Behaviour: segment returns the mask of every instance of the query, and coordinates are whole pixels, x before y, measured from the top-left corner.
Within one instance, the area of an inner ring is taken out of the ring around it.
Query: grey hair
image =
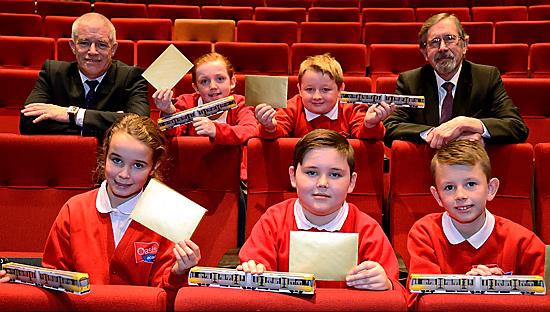
[[[427,34],[430,28],[439,22],[445,19],[451,19],[455,24],[458,31],[458,34],[461,38],[466,39],[469,37],[466,33],[460,21],[454,14],[444,13],[439,13],[428,18],[424,23],[420,30],[418,35],[419,45],[421,49],[424,49],[427,41]]]
[[[78,32],[78,27],[82,22],[86,22],[92,20],[96,20],[104,23],[108,27],[109,31],[109,40],[111,44],[116,44],[116,31],[114,26],[109,19],[98,13],[91,13],[87,13],[79,17],[73,22],[72,27],[72,37],[73,41],[77,42]]]

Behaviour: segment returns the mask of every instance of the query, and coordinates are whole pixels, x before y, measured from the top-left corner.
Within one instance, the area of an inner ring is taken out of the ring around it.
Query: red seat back
[[[339,62],[343,70],[344,76],[365,76],[366,66],[366,56],[367,50],[364,44],[346,44],[324,43],[295,43],[291,49],[291,72],[296,75],[299,71],[300,64],[309,56],[319,55],[321,54],[328,53]]]
[[[424,23],[427,19],[433,15],[445,12],[446,13],[454,14],[462,23],[471,21],[470,12],[470,8],[468,7],[420,7],[415,10],[416,21]]]
[[[510,21],[508,22],[497,22],[495,25],[495,43],[525,43],[529,44],[546,42],[550,42],[550,21]]]
[[[34,14],[35,12],[35,1],[29,0],[11,0],[9,1],[0,1],[0,12],[5,13],[30,14]]]
[[[284,43],[263,43],[241,42],[217,42],[214,46],[215,51],[227,57],[234,67],[236,72],[248,74],[273,75],[288,75],[289,71],[289,46]]]
[[[323,43],[361,43],[361,23],[357,22],[305,22],[301,24],[301,33],[300,42]]]
[[[308,10],[308,21],[313,22],[359,22],[359,7],[313,7]]]
[[[117,40],[131,40],[135,41],[140,40],[172,40],[172,23],[170,19],[140,18],[112,18],[112,22],[116,30]]]
[[[422,23],[411,22],[401,23],[372,22],[374,23],[366,23],[364,27],[364,38],[363,42],[368,45],[375,44],[411,44],[418,43],[418,33],[422,25]]]
[[[0,54],[0,68],[34,69],[40,69],[46,59],[55,59],[55,42],[53,38],[35,37],[0,37],[0,51],[5,51]]]
[[[272,7],[256,7],[255,10],[255,20],[272,21],[293,21],[299,23],[306,21],[306,9],[301,7],[290,8]]]
[[[148,11],[148,16],[151,18],[167,18],[173,21],[178,18],[183,19],[196,19],[200,18],[200,7],[196,5],[184,6],[186,5],[173,5],[153,4],[149,4],[147,9]]]
[[[77,17],[87,13],[91,12],[91,7],[89,2],[58,1],[46,0],[41,0],[36,2],[37,9],[37,13],[44,17],[49,16],[72,16]]]
[[[528,78],[528,60],[529,48],[527,44],[469,44],[467,54],[467,59],[476,63],[495,66],[499,69],[502,77],[523,77]]]
[[[424,65],[426,62],[417,44],[372,44],[370,47],[370,60],[369,65],[371,78],[375,81],[378,77],[387,76],[396,76],[402,72],[416,68]],[[401,60],[398,62],[394,61],[397,59]]]
[[[535,191],[537,196],[536,207],[537,207],[536,214],[536,226],[538,235],[546,244],[550,244],[550,182],[550,142],[548,143],[543,143],[535,145],[535,166],[536,170],[535,175],[535,184],[536,188]]]
[[[527,6],[492,6],[490,7],[472,7],[471,11],[472,15],[472,20],[476,22],[481,22],[516,21],[527,21]]]
[[[38,37],[43,35],[43,24],[42,19],[40,15],[32,14],[24,14],[4,13],[0,13],[0,36],[27,36]],[[0,2],[1,3],[7,3],[5,2]]]
[[[76,20],[77,16],[46,16],[44,19],[44,33],[46,37],[55,38],[55,39],[62,38],[72,38],[72,23]]]
[[[192,62],[199,57],[212,51],[212,46],[211,42],[203,41],[181,41],[159,40],[139,40],[136,45],[137,53],[137,66],[144,68],[146,68],[154,62],[158,56],[160,56],[170,44],[174,44],[175,47]]]
[[[252,20],[254,12],[254,9],[250,6],[203,6],[201,9],[201,17],[207,19],[230,19],[236,22],[240,20]]]
[[[19,134],[19,125],[20,111],[23,106],[35,83],[39,70],[4,69],[0,69],[0,133],[10,133]]]
[[[290,45],[298,41],[298,25],[296,22],[284,21],[253,21],[243,20],[238,22],[237,27],[237,42],[260,42],[283,43]]]
[[[147,10],[145,4],[127,3],[121,3],[99,2],[94,2],[94,12],[99,13],[105,16],[110,19],[113,18],[143,18],[147,17]]]
[[[465,31],[469,36],[469,44],[490,44],[494,42],[494,26],[492,22],[463,22],[462,24]]]
[[[537,44],[532,44],[530,48],[529,63],[530,76],[533,78],[550,78],[550,43],[535,43]]]
[[[363,17],[362,21],[363,23],[370,22],[415,22],[415,14],[413,8],[374,8],[368,7],[363,9],[362,13]]]

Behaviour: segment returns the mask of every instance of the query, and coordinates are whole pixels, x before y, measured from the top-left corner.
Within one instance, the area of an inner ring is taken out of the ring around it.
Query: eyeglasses
[[[96,49],[105,51],[111,48],[111,46],[108,42],[102,41],[96,41],[82,40],[78,40],[76,44],[78,45],[79,49],[86,50],[90,49],[93,43],[94,44],[95,44]]]
[[[423,45],[433,49],[439,49],[441,45],[441,42],[444,41],[446,46],[451,46],[457,44],[459,40],[463,40],[465,38],[450,34],[446,34],[442,38],[438,37],[434,38],[430,41],[428,41]]]

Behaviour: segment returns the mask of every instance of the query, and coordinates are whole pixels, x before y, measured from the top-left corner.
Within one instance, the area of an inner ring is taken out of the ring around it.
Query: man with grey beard
[[[447,13],[442,13],[433,16],[426,20],[419,33],[420,50],[429,64],[416,69],[401,73],[397,81],[396,94],[425,96],[425,109],[407,108],[399,108],[384,121],[386,129],[385,142],[389,146],[394,139],[428,143],[433,148],[439,148],[451,141],[463,139],[476,140],[488,143],[516,143],[525,141],[529,131],[512,101],[506,94],[498,69],[495,67],[477,64],[465,60],[469,38],[457,17]]]

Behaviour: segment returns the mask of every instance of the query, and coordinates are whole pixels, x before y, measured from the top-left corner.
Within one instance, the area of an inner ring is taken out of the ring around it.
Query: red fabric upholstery
[[[306,9],[301,7],[293,8],[267,7],[257,7],[255,10],[255,20],[274,21],[293,21],[299,23],[306,21]]]
[[[46,16],[44,19],[44,33],[46,37],[55,38],[55,39],[62,38],[72,38],[72,23],[76,20],[77,16]]]
[[[537,195],[536,208],[537,206],[536,215],[536,226],[538,235],[546,244],[550,244],[550,182],[550,143],[543,143],[535,145],[535,166],[536,170],[535,175],[535,191]]]
[[[343,70],[345,76],[351,75],[360,76],[365,76],[366,66],[366,56],[367,50],[365,46],[361,44],[345,44],[323,43],[295,43],[291,49],[291,68],[294,75],[298,74],[300,64],[309,56],[317,55],[327,53],[327,52],[339,62]]]
[[[422,66],[426,63],[424,57],[421,53],[417,44],[372,44],[370,47],[370,77],[374,80],[382,76],[395,76],[402,72]],[[400,62],[395,62],[397,58]]]
[[[528,20],[550,20],[550,5],[535,5],[537,6],[532,6],[528,7]]]
[[[301,24],[301,35],[300,42],[327,43],[361,43],[361,23],[357,22],[305,22]]]
[[[406,303],[401,291],[393,290],[380,292],[349,289],[317,288],[314,296],[300,296],[249,290],[216,288],[210,287],[183,287],[178,293],[175,304],[175,311],[258,311],[262,310],[269,311],[388,311],[407,311]]]
[[[290,45],[298,41],[298,25],[296,22],[284,21],[253,21],[243,20],[238,22],[237,27],[237,41],[242,42],[260,42],[283,43]]]
[[[467,59],[476,63],[490,65],[497,67],[500,72],[502,77],[528,77],[528,60],[529,48],[527,44],[468,44]]]
[[[527,6],[495,6],[493,7],[472,7],[471,11],[472,15],[472,20],[478,22],[484,22],[488,21],[492,22],[505,21],[527,21]]]
[[[147,9],[148,11],[148,16],[151,18],[167,18],[172,20],[172,21],[178,18],[187,19],[196,19],[200,18],[200,6],[169,5],[155,4],[149,4]]]
[[[0,68],[38,69],[40,69],[43,63],[47,59],[54,59],[55,53],[55,42],[53,38],[33,37],[0,37],[0,51],[4,51],[0,55]]]
[[[298,138],[281,138],[274,141],[254,138],[248,142],[248,197],[246,219],[246,236],[248,237],[255,223],[267,208],[286,199],[296,197],[295,191],[291,186],[288,174],[288,168],[292,163],[294,148]],[[384,151],[382,142],[376,142],[352,139],[350,141],[355,150],[356,168],[358,179],[354,192],[347,195],[347,201],[353,203],[380,223],[382,219],[383,181],[383,155]]]
[[[418,43],[418,33],[423,23],[410,22],[402,23],[382,23],[374,22],[372,23],[366,23],[364,29],[364,38],[363,42],[368,45],[373,44],[409,44]]]
[[[351,76],[345,76],[344,78],[345,90],[349,91],[362,92],[368,93],[372,92],[372,83],[371,78],[367,77]],[[289,99],[295,95],[299,93],[297,85],[298,83],[298,75],[289,76],[288,89],[287,95]]]
[[[234,20],[237,22],[240,20],[252,20],[254,12],[254,9],[250,6],[203,6],[201,9],[201,14],[202,18],[209,19],[229,19]]]
[[[227,57],[234,67],[236,72],[250,74],[277,75],[288,75],[289,69],[289,46],[284,43],[263,43],[241,42],[217,42],[214,46],[215,51]]]
[[[550,42],[550,21],[510,21],[508,22],[497,22],[495,25],[495,43],[525,43],[529,44],[546,42]]]
[[[529,63],[530,76],[533,78],[550,78],[550,43],[535,43],[537,44],[532,44],[530,48]]]
[[[338,1],[330,0],[312,0],[311,2],[311,6],[314,7],[359,7],[359,0],[336,0]]]
[[[462,24],[465,31],[469,36],[469,44],[490,44],[494,42],[493,37],[494,27],[492,22],[464,22]]]
[[[313,7],[308,10],[308,21],[313,22],[359,22],[359,7],[340,7],[336,8],[332,7]],[[341,1],[337,1],[338,3]]]
[[[389,204],[390,203],[389,219],[390,229],[390,239],[395,250],[400,253],[408,266],[409,258],[406,245],[408,232],[415,221],[429,213],[443,211],[432,196],[429,189],[433,182],[430,170],[430,163],[435,151],[426,144],[416,144],[411,142],[393,141],[392,149]],[[500,187],[495,199],[487,204],[488,209],[494,214],[507,218],[532,230],[532,209],[531,204],[533,164],[533,148],[530,144],[525,143],[486,147],[491,160],[493,176],[500,179]]]
[[[39,15],[33,14],[0,13],[0,36],[30,36],[37,37],[42,36],[43,32],[43,26],[42,19]],[[0,2],[1,3],[10,3],[8,2]]]
[[[550,142],[550,106],[545,95],[550,88],[550,80],[546,79],[512,79],[508,78],[503,80],[507,93],[519,109],[521,115],[530,130],[527,142],[533,144],[544,142]]]
[[[369,8],[364,8],[362,12],[363,16],[362,23],[371,22],[415,22],[415,16],[414,9],[410,8]]]
[[[550,296],[544,296],[526,295],[519,297],[516,295],[477,295],[445,294],[439,294],[431,295],[421,295],[417,307],[417,311],[470,311],[475,312],[498,311],[506,312],[525,311],[546,311],[550,309]]]
[[[172,23],[170,19],[137,18],[112,18],[112,22],[116,30],[117,39],[138,41],[136,40],[171,40],[172,36],[171,32],[172,28]]]
[[[417,8],[422,7],[432,8],[435,7],[465,7],[470,6],[470,0],[408,0],[408,6]]]
[[[173,4],[176,5],[220,5],[221,1],[221,0],[177,0],[173,0]]]
[[[173,45],[192,62],[197,58],[212,51],[212,45],[210,42],[202,41],[180,41],[158,40],[139,40],[136,45],[137,47],[137,65],[143,68],[147,68],[163,51],[171,44],[175,44]]]
[[[390,94],[394,94],[396,90],[396,86],[397,76],[392,76],[394,77],[380,77],[376,79],[375,93],[379,93]]]
[[[10,133],[19,134],[19,121],[20,111],[26,99],[30,93],[35,83],[38,74],[38,70],[0,69],[0,133]]]
[[[35,5],[34,1],[30,0],[13,0],[9,1],[0,1],[0,12],[8,13],[29,14],[34,14],[35,12]]]
[[[240,6],[249,7],[247,6],[254,7],[259,7],[264,6],[264,1],[262,0],[221,0],[221,5],[224,6]]]
[[[431,8],[418,8],[415,10],[416,20],[418,22],[423,22],[433,15],[443,12],[451,13],[455,15],[462,22],[467,22],[471,21],[470,12],[470,7],[433,7]]]
[[[160,311],[166,311],[166,294],[163,288],[139,286],[115,285],[91,285],[91,291],[85,295],[76,295],[27,285],[17,284],[3,284],[0,288],[0,306],[9,311]]]
[[[237,226],[241,151],[239,146],[221,145],[215,145],[205,137],[176,137],[171,140],[170,153],[171,162],[173,166],[167,174],[167,184],[185,196],[194,201],[208,210],[191,239],[200,246],[202,259],[198,264],[210,266],[216,266],[227,249],[237,248]]]
[[[51,226],[61,207],[70,197],[93,188],[92,173],[96,165],[96,152],[97,140],[91,137],[67,136],[24,136],[9,134],[0,134],[0,148],[2,152],[0,156],[0,213],[5,220],[10,220],[1,226],[0,256],[9,256],[11,252],[25,252],[40,256]]]
[[[58,16],[73,16],[77,17],[82,15],[91,11],[90,3],[86,2],[59,1],[45,0],[41,0],[36,2],[37,9],[37,13],[44,17],[49,16],[57,15]]]
[[[294,7],[305,8],[309,8],[310,6],[310,1],[308,0],[266,0],[265,2],[267,7],[289,7],[293,8]]]
[[[118,46],[117,50],[115,54],[114,58],[123,62],[129,65],[134,65],[134,57],[135,43],[131,40],[117,40]],[[57,59],[70,62],[75,61],[75,54],[71,51],[69,43],[70,38],[59,38],[57,41]]]
[[[394,0],[390,1],[386,0],[361,0],[361,7],[364,8],[398,8],[407,7],[407,0]]]
[[[94,7],[94,12],[99,13],[109,18],[143,18],[147,17],[147,12],[145,4],[123,3],[97,2],[95,2]]]

